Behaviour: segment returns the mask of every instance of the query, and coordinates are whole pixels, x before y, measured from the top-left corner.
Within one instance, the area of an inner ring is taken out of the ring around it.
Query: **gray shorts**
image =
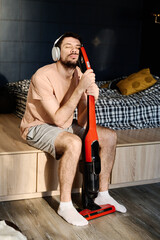
[[[54,144],[55,140],[59,133],[64,132],[69,132],[78,135],[81,139],[83,138],[85,129],[81,127],[75,122],[68,128],[64,129],[57,127],[53,125],[48,124],[44,124],[31,127],[29,129],[26,140],[28,144],[34,147],[50,154],[55,158],[57,158],[56,155],[55,148]]]

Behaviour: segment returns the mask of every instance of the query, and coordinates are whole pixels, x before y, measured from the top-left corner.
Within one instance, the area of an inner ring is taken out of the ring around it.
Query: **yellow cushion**
[[[117,86],[122,94],[123,95],[130,95],[146,89],[156,83],[156,81],[152,76],[150,73],[150,69],[148,68],[146,69],[144,69],[136,73],[130,75],[126,78],[117,83]]]
[[[107,88],[109,85],[109,83],[106,83],[100,86],[102,88]]]

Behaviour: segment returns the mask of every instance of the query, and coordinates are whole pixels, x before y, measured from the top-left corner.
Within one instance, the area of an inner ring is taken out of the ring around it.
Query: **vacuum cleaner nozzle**
[[[85,219],[90,220],[106,215],[112,213],[116,211],[114,206],[109,204],[105,204],[107,205],[100,205],[100,209],[94,210],[85,209],[81,211],[80,212],[80,213]]]

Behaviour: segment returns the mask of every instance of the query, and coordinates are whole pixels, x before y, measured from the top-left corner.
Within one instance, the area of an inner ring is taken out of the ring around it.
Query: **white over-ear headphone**
[[[60,58],[60,48],[55,46],[59,40],[60,40],[63,35],[61,35],[54,43],[52,50],[52,57],[54,61],[58,61]]]

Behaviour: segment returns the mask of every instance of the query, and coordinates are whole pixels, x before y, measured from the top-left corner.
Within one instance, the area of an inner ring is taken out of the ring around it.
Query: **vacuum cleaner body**
[[[108,214],[112,212],[115,212],[115,207],[109,204],[100,206],[94,203],[94,199],[97,197],[99,190],[99,175],[101,171],[101,163],[99,155],[99,145],[97,132],[96,127],[95,101],[94,96],[89,95],[88,97],[87,95],[87,125],[85,133],[83,140],[82,149],[82,153],[83,159],[80,164],[80,170],[83,175],[82,198],[82,202],[84,210],[83,210],[79,213],[84,216],[87,220],[89,220]],[[85,63],[87,69],[91,69],[89,61],[86,53],[84,47],[81,47],[81,50]]]

